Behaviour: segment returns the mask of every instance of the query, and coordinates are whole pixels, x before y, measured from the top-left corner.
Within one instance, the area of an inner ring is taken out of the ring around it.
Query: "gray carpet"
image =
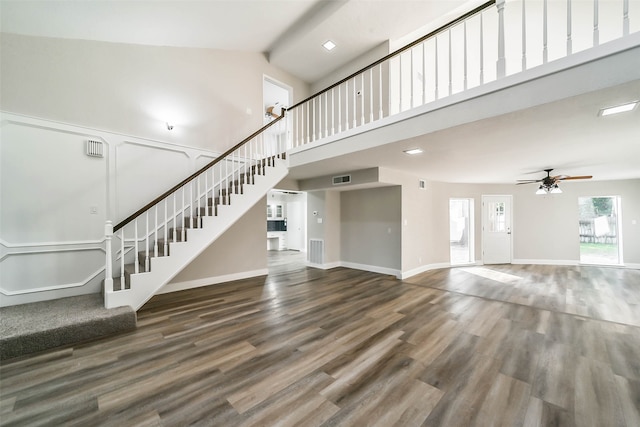
[[[136,312],[130,307],[121,307],[114,309],[105,309],[102,294],[92,294],[54,300],[0,308],[0,361],[57,347],[95,339],[136,329]]]

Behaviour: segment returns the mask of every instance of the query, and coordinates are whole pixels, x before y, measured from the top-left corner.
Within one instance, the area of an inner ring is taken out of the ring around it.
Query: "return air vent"
[[[309,263],[320,265],[324,264],[324,240],[320,239],[309,239]]]
[[[97,157],[101,158],[104,157],[103,150],[103,144],[101,141],[91,140],[87,140],[86,147],[86,152],[87,156],[93,157]]]
[[[347,184],[351,182],[351,175],[344,175],[340,176],[334,176],[332,179],[333,185],[338,185]]]

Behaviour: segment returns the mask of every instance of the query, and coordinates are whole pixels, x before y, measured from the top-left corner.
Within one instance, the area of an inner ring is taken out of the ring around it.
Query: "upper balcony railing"
[[[288,108],[288,148],[295,148],[363,126],[509,75],[518,73],[628,35],[640,29],[640,0],[491,0],[448,24],[349,76],[318,93]]]

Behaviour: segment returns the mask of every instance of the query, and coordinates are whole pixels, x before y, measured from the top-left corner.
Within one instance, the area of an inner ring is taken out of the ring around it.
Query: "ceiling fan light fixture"
[[[542,195],[547,194],[547,190],[545,189],[543,185],[540,185],[538,189],[535,194],[538,195]]]
[[[615,106],[603,108],[599,111],[599,115],[604,117],[605,116],[626,112],[634,110],[637,105],[639,101],[634,101],[624,104]]]
[[[552,194],[561,194],[562,192],[562,191],[558,186],[556,183],[550,190],[549,192]]]

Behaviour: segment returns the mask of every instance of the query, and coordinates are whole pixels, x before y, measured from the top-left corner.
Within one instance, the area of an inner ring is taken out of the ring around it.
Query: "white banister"
[[[527,39],[526,32],[526,8],[525,4],[526,0],[522,0],[522,56],[522,71],[526,70],[527,68],[526,64],[527,60],[526,53],[526,43]]]
[[[506,66],[505,49],[504,16],[505,0],[497,0],[496,2],[498,17],[498,49],[497,72],[497,78],[503,78],[506,74]]]
[[[353,128],[357,127],[357,104],[356,100],[357,94],[357,86],[356,79],[354,76],[353,83],[352,97],[353,103]]]
[[[452,93],[453,89],[453,85],[452,62],[452,33],[450,28],[448,31],[448,93],[449,97]]]
[[[134,271],[136,275],[140,272],[139,253],[139,243],[138,222],[138,218],[134,219]]]
[[[628,36],[629,34],[629,0],[623,0],[623,36]]]
[[[548,0],[543,0],[543,62],[545,65],[548,61],[548,3],[547,5]]]
[[[105,292],[114,292],[113,283],[112,253],[113,225],[111,221],[107,220],[105,224],[105,251],[106,255],[105,272]]]
[[[566,49],[567,55],[571,55],[573,51],[572,46],[572,15],[571,0],[567,0],[567,45]]]
[[[480,15],[480,59],[479,57],[480,65],[479,75],[480,85],[484,84],[484,38],[483,19],[483,15],[481,12]]]
[[[148,272],[150,267],[149,245],[149,212],[147,209],[146,214],[146,222],[145,220],[146,225],[145,242],[146,242],[145,247],[145,272]]]
[[[599,4],[598,0],[594,0],[594,5],[593,16],[594,14],[593,24],[594,28],[593,29],[593,45],[594,47],[599,45]]]
[[[122,228],[120,231],[119,229],[121,246],[120,249],[120,289],[124,289],[125,287],[125,240],[124,231]]]

